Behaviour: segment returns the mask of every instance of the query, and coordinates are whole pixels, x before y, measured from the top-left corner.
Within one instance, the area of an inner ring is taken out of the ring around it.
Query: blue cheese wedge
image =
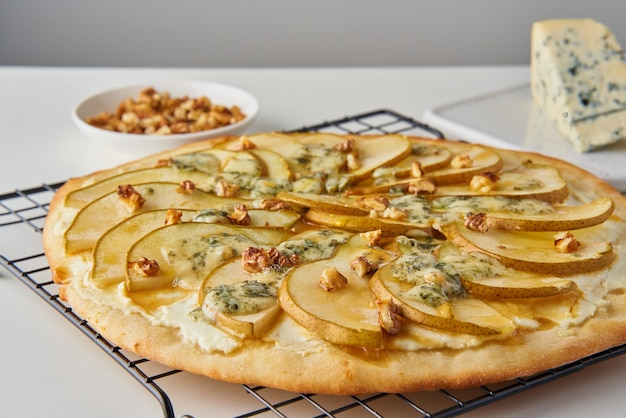
[[[626,137],[626,57],[616,38],[606,26],[592,19],[558,19],[535,22],[532,28],[531,41],[531,89],[534,100],[556,124],[560,132],[572,142],[578,152],[587,152],[619,141]]]

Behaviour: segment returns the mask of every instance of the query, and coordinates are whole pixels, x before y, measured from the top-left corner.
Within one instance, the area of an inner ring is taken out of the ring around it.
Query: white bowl
[[[208,138],[226,135],[240,135],[258,114],[259,106],[257,100],[250,94],[238,88],[227,85],[209,82],[195,81],[160,81],[158,82],[148,82],[138,85],[123,87],[95,94],[79,103],[75,108],[72,114],[72,118],[79,128],[90,138],[98,143],[130,155],[143,156],[174,148],[183,144]],[[168,91],[171,97],[187,96],[191,98],[206,96],[215,104],[223,105],[229,107],[236,105],[246,115],[245,119],[233,124],[218,128],[194,133],[162,135],[146,134],[129,134],[112,131],[92,126],[84,121],[89,118],[93,117],[103,111],[114,112],[120,103],[128,98],[136,99],[140,91],[148,87],[153,87],[157,92]]]

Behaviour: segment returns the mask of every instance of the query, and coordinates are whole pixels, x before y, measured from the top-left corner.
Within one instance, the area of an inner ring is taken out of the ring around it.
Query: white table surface
[[[419,120],[427,109],[520,84],[528,80],[528,67],[453,67],[338,69],[129,69],[0,67],[0,194],[45,183],[53,183],[125,162],[133,157],[96,146],[83,137],[70,119],[70,111],[79,100],[93,92],[115,86],[161,79],[198,79],[232,84],[249,91],[259,99],[261,112],[248,131],[256,132],[297,128],[381,108],[390,109]],[[161,407],[154,398],[98,347],[12,275],[0,268],[0,417],[162,417]],[[495,417],[621,415],[626,389],[626,357],[622,356],[590,367],[566,377],[471,412],[466,416],[491,416]],[[20,251],[34,237],[8,236],[0,231],[0,251]]]

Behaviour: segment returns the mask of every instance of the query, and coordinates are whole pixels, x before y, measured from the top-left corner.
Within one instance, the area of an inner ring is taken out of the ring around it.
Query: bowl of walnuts
[[[88,137],[101,144],[132,155],[147,155],[176,147],[183,144],[218,136],[241,134],[257,115],[259,110],[259,105],[256,99],[246,91],[228,85],[210,82],[196,81],[165,81],[122,87],[98,93],[83,100],[75,107],[72,116],[75,123]]]

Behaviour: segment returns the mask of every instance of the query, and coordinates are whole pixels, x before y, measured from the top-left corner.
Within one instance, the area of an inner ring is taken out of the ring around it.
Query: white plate
[[[134,156],[142,156],[174,148],[180,145],[208,138],[225,135],[239,135],[255,119],[259,110],[259,105],[256,99],[247,92],[235,87],[223,84],[199,81],[149,81],[140,85],[126,86],[98,93],[87,98],[78,104],[72,114],[72,118],[79,128],[90,138],[100,144]],[[247,117],[236,123],[219,128],[186,134],[158,135],[131,134],[109,131],[86,124],[85,119],[95,116],[102,111],[113,112],[121,102],[128,98],[136,99],[140,91],[148,87],[152,87],[159,92],[167,91],[173,98],[186,96],[193,98],[204,96],[210,99],[212,103],[229,107],[237,105]]]
[[[574,150],[571,143],[558,132],[554,124],[544,116],[542,111],[532,100],[529,83],[524,85],[428,110],[423,115],[424,122],[443,131],[447,138],[458,139],[505,148],[532,151],[565,160],[581,167],[610,183],[622,192],[626,192],[626,141],[622,141],[605,148],[588,153],[579,153]]]

